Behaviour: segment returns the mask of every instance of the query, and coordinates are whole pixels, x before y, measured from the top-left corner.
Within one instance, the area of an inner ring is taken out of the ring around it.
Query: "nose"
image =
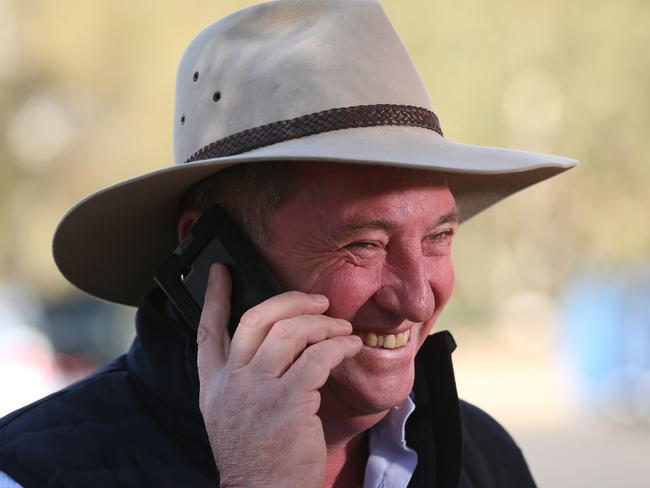
[[[435,298],[430,279],[427,259],[420,251],[406,250],[392,256],[390,260],[385,263],[384,284],[375,292],[374,300],[378,305],[400,317],[413,322],[423,322],[427,320],[433,315],[435,307]]]

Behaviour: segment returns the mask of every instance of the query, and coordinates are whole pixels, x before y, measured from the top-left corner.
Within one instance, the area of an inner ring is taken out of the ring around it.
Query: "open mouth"
[[[410,329],[397,334],[379,334],[372,332],[359,331],[355,330],[354,333],[360,337],[365,345],[369,347],[389,349],[394,349],[404,347],[408,342],[410,335]]]

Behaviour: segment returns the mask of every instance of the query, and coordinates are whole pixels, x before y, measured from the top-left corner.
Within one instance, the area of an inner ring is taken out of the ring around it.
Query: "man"
[[[296,486],[355,486],[522,487],[535,485],[518,448],[495,420],[457,398],[450,357],[454,344],[448,332],[428,336],[452,291],[454,279],[450,250],[458,224],[513,192],[568,169],[575,161],[554,156],[460,144],[445,140],[419,76],[378,3],[373,0],[279,0],[242,10],[205,29],[189,46],[178,72],[175,130],[175,166],[106,188],[81,202],[64,217],[53,240],[56,264],[71,282],[93,295],[120,303],[139,305],[136,340],[128,353],[85,380],[6,417],[0,425],[0,472],[22,486]],[[224,265],[212,264],[198,335],[191,335],[165,296],[153,286],[151,276],[180,240],[186,236],[207,207],[216,202],[226,208],[252,240],[260,254],[287,291],[246,311],[232,339],[227,332],[231,280]]]

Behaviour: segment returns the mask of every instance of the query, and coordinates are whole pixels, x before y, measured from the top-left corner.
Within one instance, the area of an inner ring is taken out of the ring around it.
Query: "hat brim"
[[[445,172],[463,221],[509,195],[575,166],[578,161],[552,155],[510,149],[463,144],[444,139],[432,131],[418,128],[389,126],[338,130],[283,142],[234,156],[169,167],[127,180],[98,191],[79,202],[63,217],[54,234],[53,251],[55,262],[64,276],[83,291],[112,302],[137,306],[154,284],[152,275],[177,245],[177,226],[180,198],[193,184],[218,171],[234,164],[264,161],[313,161],[392,166]]]

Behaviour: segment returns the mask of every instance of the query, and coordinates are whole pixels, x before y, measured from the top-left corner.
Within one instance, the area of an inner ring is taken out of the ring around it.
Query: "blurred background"
[[[462,226],[456,242],[457,290],[438,327],[451,329],[459,345],[454,357],[460,395],[488,411],[509,429],[524,451],[540,487],[648,487],[650,446],[650,142],[650,3],[645,0],[494,1],[383,0],[383,4],[424,78],[447,139],[555,153],[582,160],[580,167],[513,197]],[[106,185],[170,164],[174,84],[177,64],[186,45],[198,31],[217,18],[254,2],[240,1],[0,0],[0,415],[81,377],[126,349],[133,337],[133,310],[96,300],[74,289],[59,274],[50,255],[51,236],[60,217],[80,198]]]

